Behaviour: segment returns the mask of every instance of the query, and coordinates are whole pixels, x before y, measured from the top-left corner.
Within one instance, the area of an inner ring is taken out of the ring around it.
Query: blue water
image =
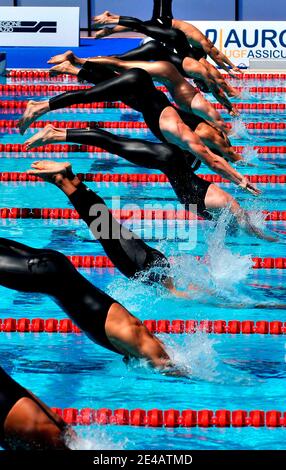
[[[126,367],[116,355],[95,345],[83,335],[0,333],[1,364],[23,385],[30,389],[51,406],[85,408],[83,407],[186,409],[278,409],[284,412],[286,374],[284,337],[239,335],[235,336],[198,334],[191,336],[162,336],[171,352],[178,361],[192,367],[192,376],[188,379],[168,378],[139,366]],[[120,273],[112,269],[80,269],[81,273],[99,287],[105,290],[142,319],[166,319],[285,320],[285,288],[286,272],[281,270],[252,270],[250,257],[255,256],[286,256],[285,244],[286,224],[282,222],[269,222],[264,226],[280,234],[282,240],[273,246],[242,233],[225,232],[225,225],[191,221],[188,226],[192,235],[189,245],[182,250],[179,240],[169,240],[165,230],[167,222],[159,222],[163,232],[151,237],[152,223],[135,221],[133,229],[153,246],[176,258],[173,269],[176,282],[183,287],[193,281],[215,290],[216,295],[196,294],[193,300],[174,299],[157,288],[126,280]],[[285,429],[148,429],[110,426],[105,429],[91,426],[76,428],[85,439],[84,448],[167,449],[277,449],[285,447]],[[103,254],[101,246],[93,240],[84,222],[74,220],[11,220],[1,219],[0,224],[0,235],[37,247],[53,248],[68,254]],[[122,159],[107,154],[85,153],[64,154],[42,153],[14,154],[2,153],[0,171],[25,171],[34,159],[47,158],[72,162],[75,172],[132,173],[156,173],[132,165]],[[66,197],[48,183],[1,183],[1,207],[71,207]],[[89,183],[111,206],[112,196],[120,196],[121,204],[134,203],[141,207],[146,203],[176,203],[176,198],[169,184],[131,184]],[[285,154],[256,155],[251,148],[255,145],[284,145],[286,132],[269,131],[263,134],[253,131],[232,138],[233,144],[246,146],[255,166],[240,169],[247,174],[285,174]],[[57,318],[66,317],[47,296],[19,293],[0,288],[1,302],[0,317]],[[272,184],[259,185],[264,194],[257,200],[229,184],[222,184],[223,188],[235,195],[244,207],[253,210],[286,210],[286,195],[284,185]],[[109,121],[142,120],[139,114],[129,110],[66,110],[61,113],[52,113],[42,118],[48,120],[105,120]],[[242,113],[242,121],[284,121],[286,112],[254,113]],[[23,138],[13,129],[0,135],[0,143],[21,143],[36,130],[29,130]],[[151,138],[149,131],[119,129],[117,133],[134,137]],[[210,261],[207,267],[194,261],[193,255],[208,255]],[[0,114],[0,119],[16,119],[19,114],[8,111]],[[273,97],[265,94],[262,101],[273,102]],[[199,173],[210,173],[203,165]],[[278,81],[264,86],[282,85]],[[257,85],[247,80],[247,86]],[[278,101],[285,102],[285,94]]]

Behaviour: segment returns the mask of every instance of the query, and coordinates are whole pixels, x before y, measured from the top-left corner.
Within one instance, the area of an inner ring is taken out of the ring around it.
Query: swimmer
[[[208,56],[221,68],[230,74],[233,78],[237,78],[236,72],[237,73],[241,74],[242,72],[228,57],[215,47],[215,46],[200,30],[191,23],[172,18],[169,27],[182,31],[188,39],[189,43],[192,48],[192,52],[197,60],[205,65],[220,85],[229,96],[235,96],[233,89],[229,90],[225,85],[227,83],[216,68],[206,60],[207,56]],[[116,26],[113,28],[104,28],[101,30],[97,30],[97,37],[105,37],[120,32],[126,32],[131,30],[129,28],[122,26]],[[161,25],[166,25],[168,20],[163,18]],[[158,22],[158,19],[156,19],[151,22]]]
[[[162,342],[151,333],[140,320],[135,317],[118,302],[92,284],[76,270],[70,261],[60,252],[48,249],[35,249],[12,240],[0,238],[0,285],[20,292],[39,293],[49,295],[65,312],[80,329],[95,343],[113,352],[121,355],[127,360],[131,358],[144,359],[148,364],[164,374],[171,375],[186,375],[178,370],[169,357]]]
[[[201,119],[175,109],[164,94],[156,89],[150,76],[146,71],[137,68],[126,71],[119,76],[101,83],[87,90],[73,91],[64,93],[45,101],[29,101],[22,118],[18,121],[17,125],[22,135],[36,119],[50,111],[63,108],[78,103],[87,103],[105,101],[125,100],[126,101],[134,99],[143,115],[146,123],[156,137],[163,142],[174,144],[184,151],[189,152],[217,173],[238,185],[243,185],[246,190],[255,195],[259,194],[258,190],[223,158],[211,151],[181,118],[182,115],[186,121],[190,120]]]
[[[221,132],[208,122],[199,116],[207,113],[209,120],[215,121],[218,127],[226,128],[224,121],[212,106],[205,100],[201,101],[202,96],[195,90],[195,96],[191,94],[195,88],[189,89],[189,85],[187,81],[185,86],[178,86],[178,82],[174,88],[174,83],[170,84],[169,90],[173,95],[180,109],[176,109],[185,123],[199,136],[204,144],[216,153],[229,161],[235,162],[243,160],[242,156],[236,152],[226,134]],[[123,61],[118,63],[118,59],[112,58],[103,58],[98,62],[86,61],[79,70],[76,66],[73,66],[68,60],[56,67],[64,73],[69,73],[76,75],[79,81],[87,81],[91,83],[97,84],[118,76],[114,70],[125,68]],[[142,111],[138,101],[135,96],[128,94],[121,100],[127,105],[140,112]],[[138,62],[139,67],[146,71],[153,68],[154,63],[144,62]],[[169,66],[173,67],[171,63],[162,62],[170,72]],[[132,63],[126,62],[128,68]],[[160,135],[156,136],[160,139]]]
[[[170,183],[180,202],[186,206],[186,210],[192,210],[192,204],[196,208],[199,215],[207,219],[212,219],[212,212],[228,207],[238,225],[249,234],[270,241],[277,241],[277,238],[266,234],[252,223],[248,214],[231,195],[212,183],[206,181],[195,174],[190,164],[190,156],[186,156],[180,149],[168,144],[158,144],[136,139],[132,140],[117,136],[100,129],[81,130],[73,129],[57,129],[50,125],[26,142],[29,148],[47,143],[70,142],[98,146],[111,153],[118,155],[132,163],[150,169],[161,170],[169,179]],[[91,227],[95,217],[90,216],[90,208],[95,204],[105,204],[98,196],[81,183],[78,177],[73,174],[70,164],[64,164],[48,161],[40,161],[32,164],[33,169],[27,172],[43,177],[47,181],[52,182],[66,194],[84,221]],[[138,248],[130,243],[130,249],[126,240],[124,246],[124,254],[122,268],[118,257],[119,249],[116,245],[120,240],[115,240],[106,247],[103,241],[99,240],[103,245],[108,255],[124,274],[128,276],[123,270],[128,264],[124,257],[133,258],[133,263],[138,263],[140,251],[152,250],[141,240]],[[174,295],[187,296],[185,292],[177,291],[172,280],[163,276],[160,282],[168,288]],[[160,265],[167,267],[167,259],[161,259]],[[132,276],[141,271],[138,267],[132,271]],[[116,223],[113,218],[109,213],[112,224]],[[114,249],[109,253],[110,247],[114,244]],[[196,289],[195,285],[188,288]]]
[[[14,380],[0,367],[0,444],[4,449],[9,450],[69,450],[69,443],[76,438],[75,432],[56,414],[46,405],[30,392],[24,388]],[[3,272],[2,259],[1,260],[1,277]],[[17,274],[15,271],[15,285],[17,282],[16,280]],[[11,263],[15,262],[11,258]]]
[[[231,104],[226,95],[233,97],[239,97],[239,92],[229,85],[217,69],[209,64],[205,59],[206,55],[204,50],[191,47],[187,38],[183,31],[168,26],[148,24],[136,18],[123,16],[114,15],[108,12],[105,12],[94,19],[96,25],[114,24],[118,24],[152,37],[155,41],[151,41],[146,44],[126,53],[115,55],[123,60],[164,60],[173,63],[179,70],[182,75],[187,76],[193,79],[202,91],[212,93],[215,98],[233,115],[239,115],[237,109]]]
[[[91,73],[93,62],[95,65],[94,70],[96,74],[96,65],[101,64],[112,69],[116,72],[120,72],[134,68],[139,68],[148,72],[154,81],[159,82],[166,86],[172,97],[180,109],[209,121],[216,127],[224,132],[229,133],[227,125],[221,115],[210,102],[206,100],[200,92],[194,87],[182,76],[174,65],[169,62],[163,61],[150,62],[144,61],[123,61],[114,57],[100,57],[92,59],[84,59],[89,63],[85,66]],[[71,62],[72,58],[70,55],[70,60],[66,60],[58,65],[56,65],[50,69],[51,75],[56,74],[69,74],[77,76],[80,70]]]
[[[170,265],[167,259],[160,251],[150,247],[136,234],[119,223],[112,215],[105,203],[103,199],[81,182],[78,177],[73,174],[70,163],[60,163],[48,161],[39,161],[32,164],[32,169],[27,171],[30,174],[35,174],[39,176],[47,182],[54,184],[63,191],[86,224],[90,229],[96,239],[100,242],[108,257],[119,271],[128,278],[134,279],[138,278],[143,282],[147,284],[160,284],[171,294],[177,297],[190,298],[190,295],[186,292],[176,289],[170,271]],[[195,286],[190,285],[189,290],[197,290]],[[102,226],[106,232],[101,233]]]

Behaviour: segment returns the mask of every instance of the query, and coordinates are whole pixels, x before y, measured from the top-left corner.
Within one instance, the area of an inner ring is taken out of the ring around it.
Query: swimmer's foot
[[[104,26],[108,24],[117,24],[119,19],[119,15],[115,15],[108,11],[103,12],[103,13],[92,18],[94,24],[96,28],[98,28],[102,29],[102,26]]]
[[[16,125],[17,129],[18,127],[20,132],[23,135],[27,129],[36,119],[44,114],[49,111],[49,101],[29,101],[27,105],[26,109],[23,115],[19,120]]]
[[[94,37],[96,39],[98,39],[106,37],[112,34],[112,28],[104,27],[104,28],[96,30]]]
[[[68,162],[64,162],[58,163],[58,162],[42,160],[43,161],[38,161],[34,162],[31,166],[32,168],[27,171],[28,174],[32,174],[40,177],[45,181],[53,184],[60,185],[65,178],[69,180],[73,180],[75,176],[72,171],[72,165]]]
[[[52,64],[60,64],[68,60],[69,61],[72,63],[74,63],[75,56],[73,52],[74,51],[69,50],[65,52],[65,53],[53,56],[47,61],[47,63]]]
[[[57,142],[66,142],[66,129],[57,129],[49,123],[45,128],[38,132],[34,135],[29,138],[24,144],[26,150],[30,150],[30,149],[49,144]]]
[[[50,68],[49,72],[51,76],[56,76],[60,74],[67,74],[74,75],[78,75],[80,69],[79,69],[72,64],[69,60],[67,60]]]

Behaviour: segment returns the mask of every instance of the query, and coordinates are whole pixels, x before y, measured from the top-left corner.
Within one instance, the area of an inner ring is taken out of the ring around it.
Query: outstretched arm
[[[206,53],[221,67],[229,73],[230,72],[229,67],[236,72],[241,73],[241,70],[237,67],[220,51],[213,44],[198,28],[191,24],[181,20],[173,19],[173,27],[181,30],[186,35],[190,42],[194,41],[197,43],[199,43]]]
[[[201,45],[205,52],[212,58],[215,63],[227,72],[234,77],[236,77],[236,75],[232,73],[232,71],[236,72],[241,73],[241,70],[237,67],[220,51],[216,48],[212,42],[205,37],[201,40]],[[231,67],[231,69],[228,68]]]
[[[189,151],[206,164],[209,168],[223,177],[228,179],[256,196],[261,193],[252,185],[249,182],[243,175],[238,172],[223,158],[215,154],[204,145],[198,135],[195,134],[178,116],[175,110],[170,110],[165,112],[165,118],[161,125],[161,130],[167,141],[176,145],[185,150]]]

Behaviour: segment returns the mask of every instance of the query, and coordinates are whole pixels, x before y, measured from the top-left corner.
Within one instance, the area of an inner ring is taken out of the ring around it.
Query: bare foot
[[[68,60],[65,61],[50,68],[49,72],[51,76],[55,76],[61,74],[66,74],[77,75],[77,74],[79,71],[79,69],[73,65],[72,66],[71,62]]]
[[[62,181],[63,177],[67,178],[71,180],[75,177],[72,172],[72,165],[68,162],[64,162],[58,163],[58,162],[42,160],[43,161],[36,161],[30,166],[34,169],[30,169],[26,172],[29,174],[37,175],[45,181],[54,184],[58,184]]]
[[[68,60],[71,62],[75,61],[74,60],[74,55],[73,51],[69,50],[65,52],[66,53],[56,55],[50,58],[47,62],[47,63],[54,64],[59,64]]]
[[[29,101],[27,105],[26,109],[23,115],[19,120],[16,125],[17,128],[19,128],[21,134],[23,135],[28,127],[39,117],[49,110],[49,106],[48,101]]]
[[[65,141],[65,136],[66,134],[64,129],[58,129],[53,126],[49,123],[44,129],[38,132],[34,135],[32,136],[24,143],[26,150],[30,150],[30,149],[56,142]]]
[[[112,24],[112,20],[114,17],[114,15],[108,11],[103,12],[103,13],[92,18],[93,22],[95,26],[101,28],[101,27],[106,25],[107,24]]]
[[[110,28],[104,27],[104,28],[97,30],[94,36],[95,39],[98,39],[103,38],[109,36],[112,32],[112,28]]]

